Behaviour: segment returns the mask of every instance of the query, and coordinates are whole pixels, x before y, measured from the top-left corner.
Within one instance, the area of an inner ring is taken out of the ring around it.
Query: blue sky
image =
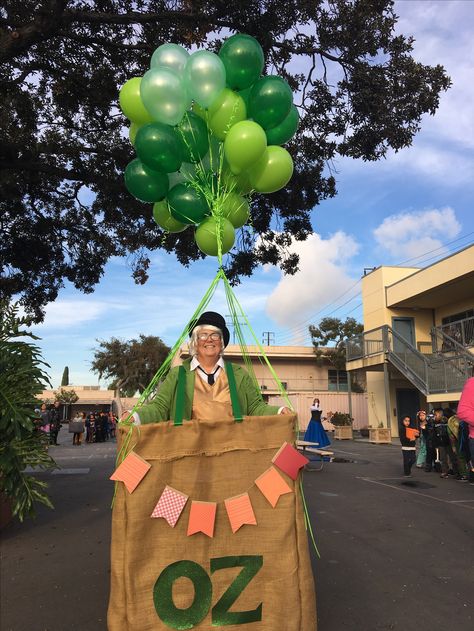
[[[325,316],[361,318],[359,280],[365,267],[405,263],[421,267],[474,242],[473,200],[474,196],[474,118],[471,111],[474,98],[474,46],[473,42],[474,4],[471,0],[398,0],[394,5],[400,18],[398,31],[415,36],[414,57],[423,63],[444,65],[453,81],[453,87],[442,96],[440,108],[435,117],[426,117],[412,147],[372,164],[342,158],[336,163],[338,195],[315,209],[312,216],[313,234],[306,242],[295,244],[294,248],[300,255],[300,272],[292,277],[283,277],[278,268],[264,267],[250,279],[244,279],[236,293],[258,338],[266,331],[272,331],[277,344],[308,343],[307,326]],[[45,322],[33,329],[41,338],[40,344],[54,387],[58,387],[64,366],[69,365],[71,383],[77,385],[98,384],[97,376],[89,371],[96,339],[109,339],[113,336],[128,340],[142,333],[157,335],[172,347],[216,273],[215,258],[198,262],[185,269],[170,255],[153,252],[149,283],[143,286],[135,286],[125,261],[118,259],[109,262],[102,280],[93,295],[84,295],[68,286],[62,290],[57,301],[47,306]],[[218,290],[210,307],[226,315],[227,310],[222,290]]]

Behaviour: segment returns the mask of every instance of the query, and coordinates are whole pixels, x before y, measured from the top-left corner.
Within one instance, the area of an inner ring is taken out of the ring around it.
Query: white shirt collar
[[[196,369],[200,364],[197,358],[197,356],[194,356],[191,361],[190,366],[190,370],[192,371]],[[210,372],[214,372],[214,370],[218,367],[224,369],[225,366],[224,361],[222,356],[221,356],[216,363],[213,370]]]

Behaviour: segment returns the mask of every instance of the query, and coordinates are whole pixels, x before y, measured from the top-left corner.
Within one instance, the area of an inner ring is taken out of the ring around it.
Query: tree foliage
[[[344,321],[337,318],[327,317],[321,320],[318,327],[310,324],[309,331],[311,336],[315,354],[318,362],[322,362],[323,358],[328,359],[339,370],[344,370],[346,362],[346,347],[345,340],[351,337],[363,332],[363,325],[359,323],[353,318],[348,318]]]
[[[299,259],[286,250],[292,237],[303,241],[312,230],[310,212],[319,202],[336,194],[332,162],[338,155],[377,161],[391,148],[399,150],[410,145],[424,113],[435,114],[441,92],[451,84],[442,66],[426,66],[412,59],[412,38],[394,33],[397,22],[392,0],[307,0],[284,2],[280,0],[95,0],[5,0],[0,11],[0,129],[3,141],[0,150],[0,257],[4,295],[20,294],[24,307],[41,319],[43,306],[54,299],[66,279],[85,292],[92,292],[111,255],[128,257],[136,282],[147,281],[148,251],[160,248],[174,253],[184,266],[201,257],[190,231],[165,235],[152,220],[151,207],[131,199],[123,184],[123,170],[134,154],[125,134],[125,121],[117,109],[118,88],[128,79],[145,73],[154,48],[168,41],[217,50],[228,33],[241,31],[256,36],[263,46],[267,63],[266,73],[283,75],[296,93],[301,119],[300,129],[288,148],[295,162],[295,173],[287,188],[271,195],[255,195],[252,202],[252,230],[242,230],[238,247],[226,259],[226,273],[234,283],[263,263],[278,264],[286,274],[296,272]]]
[[[142,393],[150,382],[158,369],[171,351],[158,336],[146,336],[141,334],[138,339],[124,341],[113,337],[110,341],[98,340],[99,348],[94,349],[94,359],[92,363],[92,370],[99,374],[99,378],[112,379],[114,389],[120,394],[127,396],[133,396],[137,390]]]
[[[18,316],[18,308],[4,303],[0,303],[0,489],[12,502],[13,512],[22,522],[26,516],[35,516],[35,503],[39,502],[53,508],[45,491],[47,483],[24,472],[28,466],[42,470],[56,468],[56,464],[48,454],[47,449],[49,438],[47,434],[35,428],[35,408],[38,403],[36,398],[50,382],[44,369],[47,365],[42,361],[39,348],[34,344],[21,338],[39,339],[24,328],[30,324],[30,320]]]
[[[54,400],[66,405],[70,405],[77,402],[79,399],[79,397],[73,388],[67,389],[61,386],[60,390],[54,391]]]
[[[61,382],[61,386],[68,386],[69,384],[69,370],[68,366],[65,366],[62,377]]]

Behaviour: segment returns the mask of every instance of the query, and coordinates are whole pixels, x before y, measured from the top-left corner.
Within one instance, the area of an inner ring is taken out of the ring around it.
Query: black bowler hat
[[[224,317],[218,313],[213,311],[209,311],[201,314],[199,318],[191,323],[189,327],[189,335],[191,336],[192,332],[196,326],[205,325],[209,325],[217,327],[221,330],[223,335],[224,347],[228,345],[230,338],[230,333],[226,325]]]

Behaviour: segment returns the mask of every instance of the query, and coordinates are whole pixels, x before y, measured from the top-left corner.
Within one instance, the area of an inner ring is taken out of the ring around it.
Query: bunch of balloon
[[[119,100],[122,112],[131,122],[128,136],[138,155],[125,169],[125,184],[129,192],[140,201],[153,203],[153,218],[164,231],[177,233],[195,225],[195,241],[204,254],[220,258],[234,246],[235,230],[244,226],[250,219],[249,199],[252,193],[272,193],[286,186],[293,173],[293,161],[288,151],[281,146],[290,140],[297,130],[299,118],[288,83],[278,75],[261,76],[265,65],[263,50],[256,39],[247,34],[236,34],[225,40],[218,54],[203,49],[190,54],[182,47],[173,43],[165,44],[156,49],[152,56],[149,70],[141,77],[133,77],[121,88]]]

